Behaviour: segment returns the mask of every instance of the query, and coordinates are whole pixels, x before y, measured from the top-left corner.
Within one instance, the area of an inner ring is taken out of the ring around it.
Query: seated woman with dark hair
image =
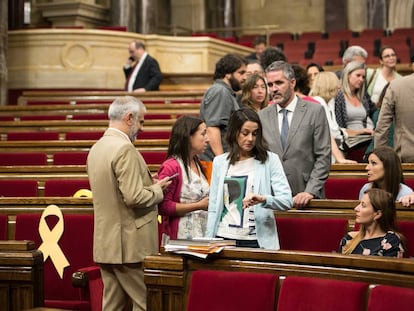
[[[399,200],[400,198],[413,192],[411,188],[404,184],[404,178],[400,159],[395,151],[389,147],[377,147],[372,151],[368,157],[368,163],[365,169],[366,169],[369,183],[365,184],[360,191],[359,198],[360,200],[367,189],[376,188],[382,189],[392,194],[394,200]]]
[[[396,213],[395,200],[391,194],[381,189],[374,188],[366,191],[363,196],[360,202],[355,208],[355,222],[359,227],[359,231],[354,231],[347,233],[340,243],[340,252],[343,254],[354,254],[393,257],[402,258],[405,252],[405,248],[403,244],[404,237],[398,232],[396,222]]]

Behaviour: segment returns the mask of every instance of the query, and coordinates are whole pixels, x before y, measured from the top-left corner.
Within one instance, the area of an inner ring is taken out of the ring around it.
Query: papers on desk
[[[225,248],[231,248],[236,246],[235,241],[233,240],[227,240],[215,238],[214,239],[200,238],[196,238],[187,240],[183,239],[169,240],[165,243],[164,248],[165,252],[171,252],[177,254],[182,254],[189,255],[204,259],[210,255],[219,253]]]

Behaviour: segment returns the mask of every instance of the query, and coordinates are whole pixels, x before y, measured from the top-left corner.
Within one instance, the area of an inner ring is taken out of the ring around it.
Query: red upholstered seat
[[[89,113],[91,114],[76,114],[72,116],[72,120],[108,120],[108,115],[107,113],[103,113],[95,114]]]
[[[67,132],[65,136],[65,139],[68,140],[97,140],[101,138],[103,136],[104,132],[105,131],[84,131],[80,132]]]
[[[212,271],[208,270],[202,270],[198,271],[193,271],[189,291],[187,307],[187,311],[225,311],[239,311],[248,310],[273,311],[275,308],[276,289],[278,280],[278,276],[274,274],[266,274],[246,272]]]
[[[137,136],[137,139],[169,139],[171,134],[171,131],[142,131],[144,132],[140,132]]]
[[[414,189],[414,179],[410,178],[405,178],[405,184],[411,188]]]
[[[365,178],[328,178],[325,184],[325,193],[327,199],[338,199],[359,200],[359,194],[360,190],[364,184],[368,182]]]
[[[3,166],[29,165],[46,165],[47,163],[47,155],[46,153],[38,152],[3,152],[5,153],[0,153],[0,165]]]
[[[87,155],[88,157],[88,153],[89,152],[85,151],[84,152],[80,151],[81,152],[55,152],[53,156],[53,164],[56,165],[86,165]]]
[[[4,214],[1,214],[0,217],[0,240],[7,240],[7,234],[8,220],[8,216]]]
[[[83,189],[90,189],[89,180],[87,179],[80,179],[68,180],[55,179],[45,181],[44,196],[49,197],[72,197],[78,190]]]
[[[11,141],[32,140],[59,140],[59,133],[55,132],[11,132],[7,133],[7,140]]]
[[[24,180],[4,179],[0,179],[0,197],[4,196],[5,197],[34,197],[38,196],[38,184],[36,180]]]
[[[398,221],[398,227],[401,233],[404,235],[406,244],[406,257],[414,258],[414,221]]]
[[[20,120],[23,121],[37,121],[56,120],[66,120],[66,115],[30,115],[26,116],[20,116]]]
[[[161,164],[166,158],[167,152],[165,151],[142,151],[141,154],[143,157],[147,165],[148,164]]]
[[[276,217],[276,222],[280,245],[282,250],[297,250],[306,251],[327,252],[338,251],[339,243],[348,230],[348,222],[346,219],[324,218],[319,219],[307,218],[292,218]]]
[[[414,289],[410,288],[396,287],[384,285],[378,285],[371,289],[368,302],[368,306],[367,311],[388,311],[392,310],[405,311],[409,311],[413,310],[414,294]]]
[[[101,310],[101,303],[97,306],[90,303],[89,294],[85,295],[79,289],[72,286],[72,274],[81,268],[86,267],[93,267],[99,271],[93,261],[93,215],[81,215],[65,214],[63,218],[64,224],[64,230],[58,242],[58,244],[70,265],[64,268],[63,279],[61,279],[49,256],[44,264],[44,285],[45,307],[75,310]],[[20,214],[16,216],[15,235],[15,240],[31,240],[35,242],[37,248],[43,243],[39,234],[39,222],[41,218],[41,214]],[[50,227],[54,228],[57,222],[56,216],[51,215],[47,217],[46,221]]]
[[[364,311],[365,307],[366,292],[368,288],[368,284],[359,282],[355,282],[336,280],[305,277],[288,276],[282,283],[278,299],[277,311],[306,311]]]
[[[12,116],[0,116],[0,121],[14,121],[14,117]]]

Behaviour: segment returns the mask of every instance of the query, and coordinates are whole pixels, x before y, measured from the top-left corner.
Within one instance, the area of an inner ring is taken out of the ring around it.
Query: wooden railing
[[[14,237],[14,223],[15,215],[21,213],[41,213],[49,204],[54,204],[60,207],[63,213],[93,213],[92,198],[55,197],[0,197],[0,214],[4,214],[9,216],[9,237]],[[338,218],[347,219],[349,223],[349,228],[353,229],[355,216],[354,207],[358,204],[358,200],[322,200],[316,199],[311,201],[307,208],[299,209],[294,208],[287,211],[275,211],[275,217],[318,218]],[[409,207],[404,207],[398,203],[397,206],[397,219],[414,221],[414,209]]]

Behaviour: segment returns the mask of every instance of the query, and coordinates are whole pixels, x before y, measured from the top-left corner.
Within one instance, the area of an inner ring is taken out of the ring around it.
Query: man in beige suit
[[[89,153],[87,161],[87,170],[93,196],[94,214],[94,261],[100,265],[101,273],[104,286],[103,305],[103,310],[122,310],[130,298],[133,305],[133,310],[146,310],[146,288],[144,282],[142,263],[145,256],[158,253],[157,205],[163,198],[163,191],[170,183],[168,177],[154,183],[144,160],[133,144],[137,134],[143,129],[145,105],[134,97],[126,96],[117,98],[109,107],[109,127],[101,138],[94,144]]]
[[[402,162],[414,162],[414,73],[407,76],[391,81],[384,98],[381,107],[378,120],[375,131],[374,138],[375,147],[383,146],[387,145],[389,129],[394,121],[394,149],[399,156]]]

